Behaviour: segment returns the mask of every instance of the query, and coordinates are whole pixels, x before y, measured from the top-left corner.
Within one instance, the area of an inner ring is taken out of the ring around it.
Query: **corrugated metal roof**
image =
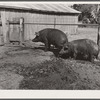
[[[28,10],[33,10],[46,11],[60,12],[69,13],[82,13],[78,11],[69,7],[65,4],[52,4],[48,3],[50,4],[41,3],[39,4],[31,3],[25,4],[27,3],[2,3],[1,1],[0,6],[0,7],[7,8],[21,9]]]

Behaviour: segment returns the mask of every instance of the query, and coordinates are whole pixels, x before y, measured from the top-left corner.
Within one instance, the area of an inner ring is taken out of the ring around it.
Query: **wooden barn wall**
[[[56,16],[56,23],[59,24],[77,24],[78,22],[78,16]],[[63,31],[68,34],[75,34],[77,30],[77,26],[69,25],[58,25],[55,27]]]
[[[56,23],[61,24],[66,24],[71,23],[69,24],[77,23],[77,18],[78,20],[77,16],[70,16],[72,15],[68,16],[69,15],[65,16],[49,15],[38,14],[25,12],[24,13],[16,12],[12,11],[14,12],[5,11],[6,17],[6,19],[11,21],[15,19],[13,18],[18,18],[22,17],[24,18],[24,22],[27,23],[50,23],[54,24],[54,18],[56,18]],[[24,33],[25,31],[24,39],[27,40],[31,39],[35,37],[34,33],[35,35],[35,31],[36,32],[42,29],[47,28],[54,28],[54,25],[37,25],[29,24],[25,24]],[[59,29],[65,32],[66,33],[70,34],[74,34],[76,31],[76,27],[78,26],[65,26],[57,25],[55,28]],[[11,30],[11,33],[9,34],[13,34],[13,31],[16,29],[12,29],[15,27],[12,25],[10,26]]]

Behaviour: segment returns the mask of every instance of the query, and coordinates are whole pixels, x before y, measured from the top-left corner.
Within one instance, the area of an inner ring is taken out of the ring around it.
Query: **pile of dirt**
[[[100,62],[94,63],[84,61],[68,59],[56,58],[52,52],[44,52],[44,51],[37,48],[36,49],[27,47],[13,47],[5,48],[5,47],[0,50],[2,50],[0,54],[2,56],[0,59],[0,89],[49,89],[53,90],[57,89],[62,90],[88,90],[95,90],[100,89]]]
[[[22,70],[25,70],[20,72],[20,73],[23,77],[24,75],[24,79],[21,83],[19,88],[22,89],[50,89],[71,90],[75,90],[96,89],[100,89],[100,78],[99,80],[100,74],[100,69],[98,65],[92,64],[88,62],[77,62],[73,60],[69,60],[57,59],[59,60],[54,59],[50,61],[46,61],[36,66],[35,66],[28,67]]]

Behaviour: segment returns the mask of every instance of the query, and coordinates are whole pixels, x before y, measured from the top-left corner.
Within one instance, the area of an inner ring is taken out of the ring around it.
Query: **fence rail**
[[[22,23],[24,24],[33,25],[31,24],[36,25],[60,25],[65,26],[67,25],[78,26],[76,25],[81,26],[100,26],[97,24],[59,24],[47,23]],[[11,22],[8,24],[19,24],[19,22]]]
[[[72,25],[75,26],[73,25],[78,26],[76,25],[81,26],[100,26],[97,24],[58,24],[46,23],[25,23],[23,24],[28,24],[32,25],[30,24],[39,25],[66,25],[64,26],[68,25]]]
[[[67,24],[63,24],[51,23],[31,23],[25,22],[23,24],[33,25],[31,24],[36,25],[59,25],[66,26],[67,25],[78,26],[76,25],[81,26],[100,26],[97,24],[78,24],[80,23],[74,24],[69,24],[71,23]],[[14,24],[20,24],[20,21],[9,21],[10,26],[12,24],[16,25]],[[0,24],[1,25],[2,25],[1,21]]]

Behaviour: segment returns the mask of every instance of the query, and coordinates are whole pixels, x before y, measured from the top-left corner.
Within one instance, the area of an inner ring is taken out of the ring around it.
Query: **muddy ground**
[[[41,45],[39,44],[27,42],[26,44],[25,42],[25,46],[12,45],[0,46],[0,89],[36,89],[49,89],[72,90],[85,90],[89,89],[95,90],[100,89],[100,63],[98,62],[93,63],[89,62],[76,60],[68,59],[63,59],[61,58],[57,59],[52,51],[44,52],[42,43]]]

